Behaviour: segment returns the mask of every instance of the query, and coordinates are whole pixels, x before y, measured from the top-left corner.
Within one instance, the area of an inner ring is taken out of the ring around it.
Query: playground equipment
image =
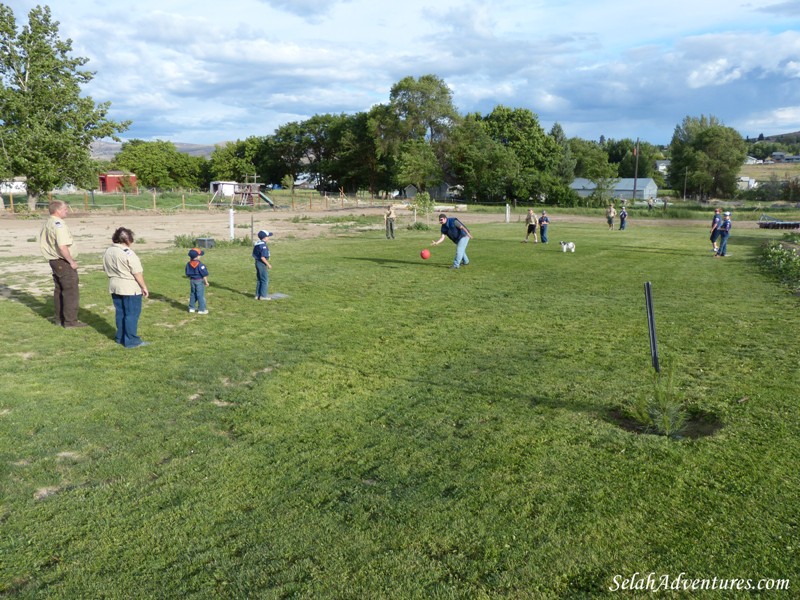
[[[237,182],[217,182],[224,185],[220,185],[215,187],[213,196],[209,202],[209,206],[215,203],[225,202],[230,204],[230,206],[255,206],[260,200],[265,202],[273,209],[278,208],[275,204],[261,189],[262,185],[254,182],[239,183]]]

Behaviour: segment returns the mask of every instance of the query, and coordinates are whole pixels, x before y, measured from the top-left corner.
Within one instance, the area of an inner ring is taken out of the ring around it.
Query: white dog
[[[575,251],[575,244],[572,242],[566,242],[562,241],[560,242],[562,249],[562,251],[565,252],[569,251],[574,253]]]

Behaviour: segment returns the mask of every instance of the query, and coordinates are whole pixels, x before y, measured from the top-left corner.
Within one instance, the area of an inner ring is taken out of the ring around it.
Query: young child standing
[[[257,281],[255,296],[255,300],[270,300],[268,293],[268,270],[272,268],[269,261],[270,255],[269,249],[265,240],[274,234],[271,232],[262,230],[257,233],[259,241],[254,244],[252,255],[255,262]]]
[[[185,274],[190,280],[190,288],[189,309],[189,313],[208,314],[205,297],[205,287],[209,286],[208,277],[209,273],[207,267],[197,258],[204,255],[204,251],[197,248],[192,248],[188,253],[190,260],[186,265],[185,270]]]

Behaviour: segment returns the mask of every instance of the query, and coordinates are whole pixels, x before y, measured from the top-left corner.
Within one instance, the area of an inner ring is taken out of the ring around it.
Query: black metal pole
[[[644,283],[649,335],[651,359],[653,367],[657,373],[660,373],[659,361],[653,308],[651,283],[649,282]]]

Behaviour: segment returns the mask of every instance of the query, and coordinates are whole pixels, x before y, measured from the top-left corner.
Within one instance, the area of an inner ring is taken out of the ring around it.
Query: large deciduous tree
[[[671,187],[675,190],[685,188],[688,195],[696,195],[702,198],[714,196],[731,196],[735,193],[738,173],[746,157],[746,143],[739,133],[733,129],[725,126],[714,116],[703,116],[696,118],[687,116],[680,125],[676,126],[670,146],[671,161],[668,176]]]
[[[204,187],[204,167],[205,159],[201,157],[193,157],[178,151],[172,142],[132,140],[123,144],[121,149],[112,162],[113,167],[136,175],[138,184],[144,187],[163,189],[181,188],[188,189]]]
[[[89,59],[71,56],[73,42],[59,38],[57,21],[52,21],[50,9],[37,6],[28,13],[28,24],[18,29],[12,9],[0,3],[0,151],[2,170],[8,174],[27,177],[28,207],[35,208],[39,195],[67,183],[89,186],[95,177],[90,147],[92,141],[106,137],[117,139],[116,134],[127,129],[129,122],[116,122],[107,118],[110,102],[96,104],[92,97],[81,97],[81,87],[93,79],[95,73],[82,69]]]
[[[261,183],[269,183],[270,179],[265,172],[266,168],[265,162],[266,160],[265,139],[257,136],[252,136],[242,140],[238,140],[224,144],[216,145],[210,157],[210,169],[211,177],[215,180],[230,180],[238,182],[252,181],[253,176],[257,176]]]
[[[390,105],[400,124],[400,133],[404,141],[411,139],[424,139],[433,144],[442,141],[458,116],[452,100],[452,93],[444,81],[437,76],[428,74],[415,79],[410,76],[404,78],[393,86],[390,91]]]
[[[484,119],[491,137],[514,153],[519,165],[518,173],[510,182],[507,195],[522,199],[550,197],[561,184],[556,174],[558,164],[562,149],[551,136],[548,136],[539,123],[538,117],[529,109],[511,108],[499,105]]]
[[[492,201],[501,201],[520,172],[520,162],[512,149],[492,138],[486,121],[479,114],[470,114],[452,130],[448,146],[448,163],[450,171],[464,188],[464,194],[467,199],[481,198]]]

